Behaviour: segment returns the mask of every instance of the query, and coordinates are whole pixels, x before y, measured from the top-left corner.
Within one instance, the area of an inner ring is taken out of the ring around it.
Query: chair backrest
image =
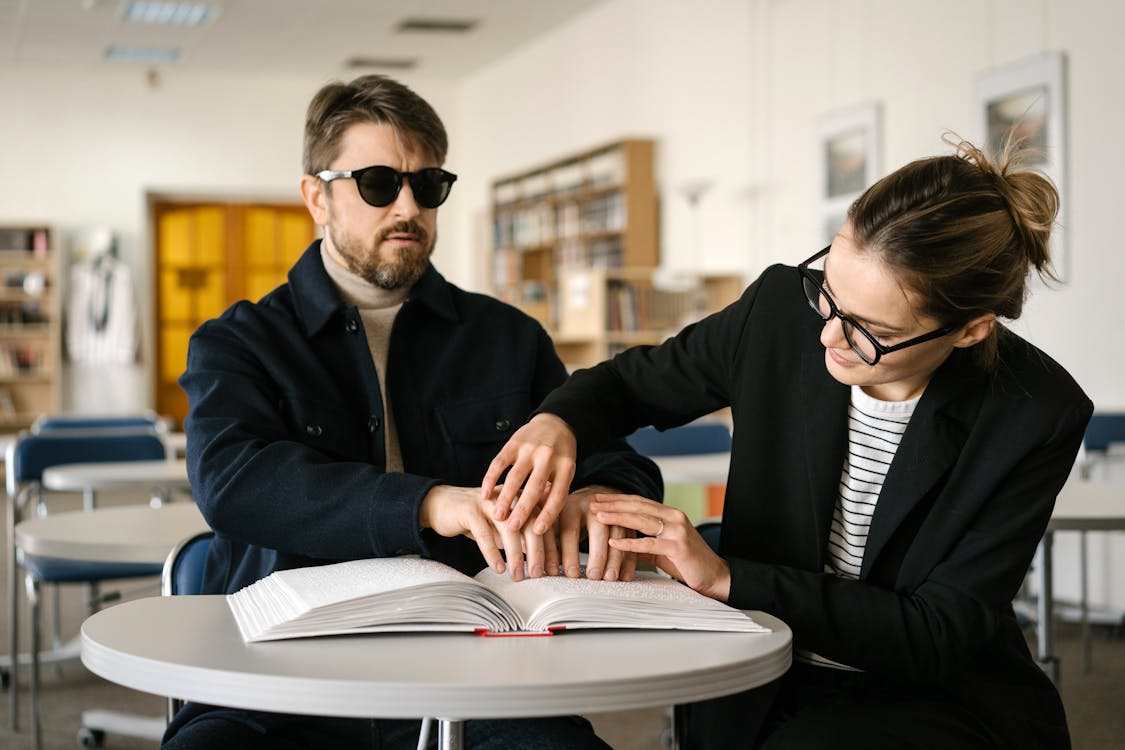
[[[106,430],[83,429],[67,430],[60,429],[37,434],[26,431],[20,433],[8,449],[7,472],[7,489],[10,497],[15,497],[22,484],[40,481],[44,470],[58,464],[140,460],[162,460],[168,457],[166,444],[154,429],[125,429],[113,428]]]
[[[205,563],[214,535],[214,531],[206,530],[180,541],[171,551],[165,561],[162,574],[162,594],[166,596],[181,595],[196,595],[201,593]],[[166,719],[169,723],[183,705],[183,701],[174,697],[168,697],[166,708]]]
[[[41,414],[33,423],[30,428],[33,433],[38,433],[56,430],[123,428],[147,428],[166,432],[167,424],[152,411],[134,414],[101,415],[60,413],[60,414]]]
[[[1083,443],[1086,452],[1106,452],[1111,443],[1125,443],[1125,413],[1095,412],[1092,416],[1087,426]]]
[[[688,424],[661,431],[653,427],[642,427],[626,438],[627,442],[639,453],[648,456],[690,455],[729,452],[731,448],[731,433],[726,425],[718,422],[702,422]]]
[[[212,530],[206,530],[180,541],[172,550],[165,561],[162,576],[162,594],[167,596],[176,595],[195,595],[201,593],[203,580],[204,567],[214,534]]]
[[[721,518],[705,518],[696,523],[695,526],[700,535],[713,551],[719,553],[721,531],[722,525]]]

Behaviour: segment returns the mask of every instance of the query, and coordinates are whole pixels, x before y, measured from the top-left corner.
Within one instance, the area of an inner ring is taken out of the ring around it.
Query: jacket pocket
[[[361,407],[353,411],[346,410],[337,405],[329,405],[305,399],[284,399],[281,403],[281,408],[291,432],[292,438],[319,452],[338,460],[366,461],[369,436],[366,427],[368,415]]]
[[[525,422],[532,408],[529,390],[521,389],[442,405],[437,408],[437,414],[446,440],[451,447],[457,466],[459,476],[453,478],[456,482],[470,486],[479,484],[489,464],[517,428]]]

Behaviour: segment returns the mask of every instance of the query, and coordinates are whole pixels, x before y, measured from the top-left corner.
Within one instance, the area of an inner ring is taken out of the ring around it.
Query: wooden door
[[[156,411],[173,419],[181,427],[188,408],[186,396],[176,381],[185,369],[189,336],[202,322],[218,316],[234,302],[243,299],[256,300],[285,281],[287,271],[318,233],[303,204],[280,205],[270,204],[198,203],[158,201],[153,208],[156,242],[155,284],[156,296]]]

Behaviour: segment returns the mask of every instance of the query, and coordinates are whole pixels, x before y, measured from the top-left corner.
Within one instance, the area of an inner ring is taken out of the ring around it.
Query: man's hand
[[[576,437],[568,425],[559,417],[549,414],[538,414],[516,432],[492,461],[482,483],[480,499],[490,498],[505,470],[508,476],[496,499],[493,516],[497,522],[507,520],[508,529],[518,530],[539,510],[534,526],[534,533],[544,535],[555,522],[565,506],[570,485],[575,473],[577,450]]]
[[[563,569],[567,577],[576,578],[580,575],[579,546],[584,530],[588,541],[587,578],[595,579],[632,581],[636,566],[636,557],[634,553],[619,549],[610,546],[610,539],[621,539],[634,537],[634,530],[604,524],[591,509],[591,504],[598,497],[625,497],[612,488],[594,485],[578,490],[567,497],[558,521],[559,535]]]
[[[560,561],[556,530],[551,526],[548,534],[540,535],[533,533],[530,526],[520,531],[493,519],[495,501],[481,496],[479,489],[438,485],[429,490],[420,507],[419,515],[421,528],[430,528],[443,537],[467,536],[475,540],[488,566],[500,574],[508,570],[513,580],[520,580],[524,577],[525,557],[528,574],[532,577],[557,574]]]

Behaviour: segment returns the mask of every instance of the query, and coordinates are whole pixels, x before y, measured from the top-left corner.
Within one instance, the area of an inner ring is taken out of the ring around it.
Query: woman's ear
[[[326,183],[316,177],[306,174],[300,178],[300,192],[307,208],[315,224],[322,227],[328,224],[328,212],[326,192]]]
[[[987,338],[992,332],[997,322],[997,316],[990,312],[981,314],[962,326],[953,342],[953,346],[962,348],[972,346]]]

